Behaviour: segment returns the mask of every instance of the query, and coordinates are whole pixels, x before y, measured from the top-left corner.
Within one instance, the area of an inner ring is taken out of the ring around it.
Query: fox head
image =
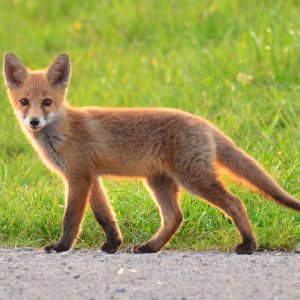
[[[8,94],[14,109],[16,115],[21,124],[27,129],[31,131],[36,131],[40,130],[58,118],[62,110],[71,74],[71,68],[70,59],[67,54],[60,54],[45,70],[37,71],[33,71],[29,69],[12,53],[6,53],[4,56],[4,76]]]

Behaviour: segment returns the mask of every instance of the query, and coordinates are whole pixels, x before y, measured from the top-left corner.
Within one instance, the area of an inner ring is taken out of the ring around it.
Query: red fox
[[[115,176],[140,177],[144,179],[160,211],[161,225],[156,234],[149,241],[127,248],[130,253],[148,253],[160,251],[180,226],[183,216],[178,199],[178,194],[180,186],[223,211],[236,226],[243,241],[235,247],[237,254],[251,254],[256,250],[257,246],[254,234],[246,210],[239,198],[227,190],[218,177],[218,166],[223,167],[270,198],[287,207],[300,211],[300,202],[283,190],[275,180],[252,158],[237,146],[219,130],[206,120],[178,110],[170,109],[141,109],[99,108],[95,107],[79,108],[72,107],[66,102],[67,90],[71,73],[70,57],[66,54],[60,54],[46,70],[34,71],[28,69],[12,52],[4,55],[4,75],[8,93],[16,115],[24,132],[44,162],[59,173],[66,184],[66,203],[61,236],[59,241],[44,248],[47,252],[55,251],[59,252],[69,250],[74,244],[78,235],[87,204],[89,204],[97,221],[104,228],[106,239],[101,248],[104,252],[113,253],[117,251],[122,241],[122,236],[113,212],[101,183],[101,177],[110,175]]]

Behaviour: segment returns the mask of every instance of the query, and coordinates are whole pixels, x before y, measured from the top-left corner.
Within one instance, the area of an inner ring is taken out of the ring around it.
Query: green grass
[[[73,76],[69,93],[69,101],[75,105],[166,107],[174,107],[208,118],[237,142],[236,143],[261,162],[286,190],[300,199],[300,31],[299,2],[290,0],[242,1],[200,1],[196,0],[176,1],[153,0],[141,1],[87,1],[55,0],[50,1],[16,0],[2,0],[0,6],[0,52],[12,51],[22,58],[24,62],[33,68],[45,67],[58,53],[65,51],[71,53],[73,64]],[[63,185],[58,177],[47,170],[39,160],[22,133],[15,119],[3,85],[0,87],[0,245],[18,245],[39,246],[59,238],[64,201]],[[218,211],[188,194],[183,193],[182,202],[185,218],[184,224],[167,247],[171,249],[231,249],[239,239],[236,228]],[[260,247],[275,249],[293,249],[300,240],[300,214],[278,206],[241,186],[228,182],[229,188],[243,200],[249,212]],[[105,180],[105,185],[118,217],[124,237],[124,245],[147,240],[156,231],[160,222],[158,214],[146,190],[141,183]],[[98,247],[105,237],[88,210],[78,247]]]

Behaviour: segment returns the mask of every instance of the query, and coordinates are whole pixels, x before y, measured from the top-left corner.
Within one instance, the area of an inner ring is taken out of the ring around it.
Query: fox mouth
[[[31,131],[35,132],[38,131],[44,127],[41,126],[27,126],[27,128]]]

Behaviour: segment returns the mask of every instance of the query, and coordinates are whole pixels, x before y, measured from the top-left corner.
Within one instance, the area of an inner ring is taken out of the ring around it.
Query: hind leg
[[[161,221],[161,227],[153,237],[147,242],[143,244],[139,244],[132,247],[128,249],[128,252],[141,253],[148,253],[157,252],[168,242],[179,227],[182,221],[183,217],[181,209],[178,200],[178,188],[175,182],[170,178],[164,175],[159,175],[147,179],[147,184],[149,188],[152,193],[157,205],[160,209]]]
[[[256,243],[255,238],[250,221],[247,214],[246,210],[239,198],[228,191],[218,179],[214,176],[207,175],[204,180],[200,181],[200,183],[195,183],[194,179],[192,184],[187,185],[188,190],[212,204],[222,210],[233,222],[237,228],[242,239],[242,243],[236,246],[236,252],[239,254],[252,254],[256,249]]]
[[[198,126],[188,127],[182,127],[178,134],[179,140],[174,146],[173,151],[167,161],[167,165],[174,178],[183,186],[196,195],[203,198],[207,201],[220,209],[232,219],[238,230],[242,239],[242,243],[236,247],[236,251],[241,254],[251,254],[256,248],[256,244],[251,225],[244,207],[240,200],[234,195],[229,192],[218,179],[215,171],[216,147],[214,139],[211,132],[211,127],[203,123]]]

